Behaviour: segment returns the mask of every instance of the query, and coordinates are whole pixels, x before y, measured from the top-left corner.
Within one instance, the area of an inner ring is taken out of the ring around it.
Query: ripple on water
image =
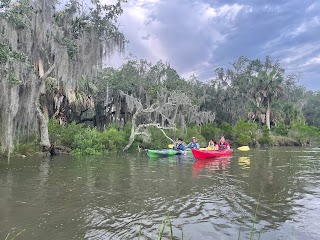
[[[163,221],[169,213],[176,239],[181,239],[182,231],[185,239],[236,239],[241,225],[241,239],[248,239],[258,203],[256,227],[261,233],[261,239],[320,239],[319,225],[320,219],[320,169],[319,152],[289,148],[270,148],[263,151],[253,149],[247,153],[235,152],[233,157],[227,160],[194,162],[191,158],[179,163],[175,158],[152,160],[139,156],[108,158],[107,157],[80,159],[70,157],[67,161],[57,158],[54,162],[32,159],[21,161],[13,161],[12,166],[0,165],[0,237],[12,227],[26,229],[24,239],[137,239],[142,226],[141,239],[155,239]]]

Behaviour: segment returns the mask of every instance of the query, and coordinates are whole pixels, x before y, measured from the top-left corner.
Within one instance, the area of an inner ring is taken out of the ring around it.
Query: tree
[[[92,1],[92,8],[83,11],[79,1],[70,0],[60,12],[55,9],[57,1],[53,0],[48,1],[36,0],[32,1],[26,0],[13,1],[7,0],[1,6],[0,12],[1,16],[0,25],[2,30],[0,39],[1,49],[9,49],[13,56],[25,56],[24,64],[14,58],[7,58],[1,57],[1,69],[0,76],[6,81],[2,81],[0,90],[1,96],[4,96],[0,114],[3,127],[7,131],[1,131],[0,145],[4,148],[12,150],[13,142],[19,135],[39,126],[40,144],[46,148],[50,145],[48,129],[49,108],[62,105],[54,105],[55,101],[47,94],[48,77],[55,80],[58,97],[64,96],[71,105],[78,85],[78,81],[81,77],[85,76],[91,79],[102,66],[103,59],[117,49],[123,49],[125,41],[124,36],[117,30],[116,19],[122,12],[120,0],[115,5],[107,5],[98,0]],[[59,109],[55,109],[55,115],[63,114]],[[38,119],[38,124],[35,120],[36,115]]]
[[[306,99],[305,104],[302,109],[303,112],[306,119],[306,122],[310,125],[320,127],[320,92],[316,92],[308,91],[306,95]]]

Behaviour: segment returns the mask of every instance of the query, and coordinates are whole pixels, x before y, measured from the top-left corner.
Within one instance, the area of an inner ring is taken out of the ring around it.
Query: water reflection
[[[238,164],[241,170],[242,169],[246,169],[250,168],[250,157],[246,157],[242,156],[243,157],[239,157],[238,160]]]
[[[45,159],[28,158],[23,160],[12,160],[8,166],[6,160],[0,163],[0,240],[4,238],[14,227],[18,230],[27,229],[19,239],[137,239],[142,225],[141,239],[156,239],[162,222],[170,211],[175,239],[181,239],[181,230],[185,239],[238,239],[239,226],[241,225],[241,239],[249,239],[256,206],[259,198],[259,206],[256,218],[256,228],[261,231],[261,239],[320,239],[320,230],[318,226],[320,219],[320,153],[296,148],[277,148],[263,149],[259,148],[246,153],[234,152],[235,156],[196,161],[190,156],[173,156],[168,158],[150,159],[143,155],[123,155],[78,158],[70,156],[66,159],[57,157],[52,161]]]
[[[232,156],[226,156],[224,157],[215,158],[209,159],[197,160],[195,163],[194,161],[192,173],[194,178],[198,178],[200,173],[207,172],[213,173],[216,171],[221,171],[221,173],[227,173],[227,170],[230,166]]]

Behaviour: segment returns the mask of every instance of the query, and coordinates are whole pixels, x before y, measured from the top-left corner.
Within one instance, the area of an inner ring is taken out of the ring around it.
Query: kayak
[[[204,159],[213,158],[217,157],[228,156],[232,155],[233,151],[232,149],[220,150],[202,150],[192,149],[193,156],[197,159]]]
[[[146,152],[149,157],[164,157],[168,156],[179,155],[183,153],[183,151],[171,149],[165,149],[157,150],[145,149]]]

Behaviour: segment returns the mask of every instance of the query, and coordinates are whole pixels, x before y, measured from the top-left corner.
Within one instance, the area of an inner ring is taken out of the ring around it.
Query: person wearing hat
[[[192,141],[187,145],[187,148],[191,148],[198,149],[200,148],[199,143],[198,145],[196,137],[192,137]]]

